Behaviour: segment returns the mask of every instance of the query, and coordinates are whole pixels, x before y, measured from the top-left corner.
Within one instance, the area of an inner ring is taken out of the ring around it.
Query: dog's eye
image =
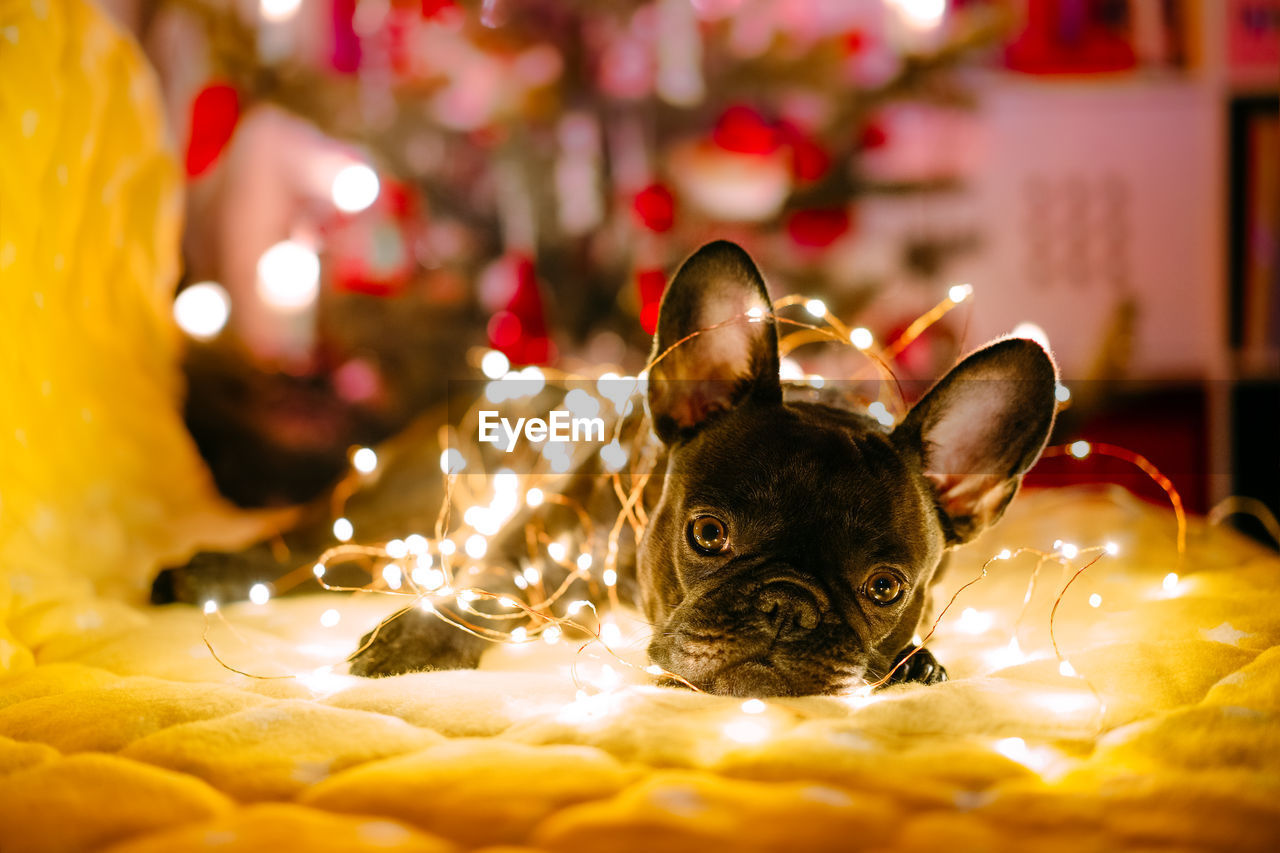
[[[723,552],[728,544],[727,526],[719,519],[710,515],[698,515],[689,522],[688,535],[691,545],[702,554],[713,555]]]
[[[886,605],[893,604],[901,598],[905,588],[903,584],[896,574],[886,571],[878,571],[871,575],[866,584],[865,589],[866,594],[875,602],[880,605]]]

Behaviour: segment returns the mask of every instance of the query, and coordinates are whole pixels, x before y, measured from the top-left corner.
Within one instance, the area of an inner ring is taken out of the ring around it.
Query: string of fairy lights
[[[626,689],[619,668],[641,670],[647,678],[674,680],[696,691],[695,686],[656,665],[637,665],[618,652],[625,639],[618,621],[618,540],[628,526],[637,541],[647,519],[641,497],[654,460],[620,443],[622,419],[640,405],[647,372],[677,347],[699,335],[730,324],[762,322],[768,316],[789,332],[780,339],[783,377],[821,388],[827,378],[805,374],[788,354],[798,346],[823,340],[849,346],[864,356],[869,367],[855,372],[853,378],[882,377],[880,397],[867,405],[870,414],[889,426],[904,415],[906,406],[892,372],[891,361],[922,333],[973,294],[973,288],[966,284],[951,287],[946,297],[882,347],[866,327],[848,327],[818,299],[790,295],[778,300],[771,315],[759,308],[693,333],[655,356],[638,376],[595,376],[595,395],[581,388],[584,378],[536,366],[515,370],[501,352],[487,351],[478,365],[489,381],[483,396],[455,428],[448,428],[440,465],[446,489],[431,537],[418,532],[376,544],[358,544],[353,523],[341,513],[345,502],[382,464],[375,449],[360,446],[350,453],[351,474],[334,493],[333,544],[314,563],[274,582],[255,584],[248,595],[255,606],[311,577],[327,591],[398,597],[405,603],[381,625],[414,608],[433,613],[455,628],[496,643],[520,646],[582,639],[570,670],[577,697],[557,715],[565,723],[596,722],[616,710]],[[616,413],[613,440],[598,449],[619,503],[617,518],[604,536],[582,506],[554,489],[555,476],[572,470],[571,451],[541,449],[543,470],[522,476],[505,467],[488,476],[461,476],[470,463],[459,440],[481,404],[531,398],[548,386],[573,382],[563,404],[575,411],[598,412],[608,403]],[[1060,676],[1088,690],[1047,690],[1042,698],[1046,710],[1063,713],[1092,708],[1100,731],[1107,711],[1104,696],[1074,666],[1059,645],[1055,627],[1060,605],[1073,584],[1099,562],[1121,552],[1116,542],[1085,546],[1057,539],[1049,550],[1030,547],[1004,548],[984,562],[979,573],[956,589],[924,635],[912,637],[916,648],[925,647],[963,592],[986,578],[991,565],[1029,555],[1036,559],[1009,643],[986,652],[983,662],[993,670],[1033,660],[1020,646],[1019,633],[1046,565],[1057,565],[1067,579],[1057,591],[1046,627]],[[557,504],[577,514],[580,528],[576,540],[550,536],[534,519],[525,527],[531,561],[512,571],[523,600],[468,583],[483,565],[490,541],[519,510]],[[1178,564],[1160,580],[1160,595],[1177,595],[1187,544],[1187,519],[1175,485],[1145,457],[1118,446],[1081,440],[1045,449],[1044,455],[1085,459],[1095,454],[1126,460],[1163,489],[1175,513]],[[775,703],[749,698],[722,726],[727,741],[749,744],[765,741],[773,730],[766,717]],[[208,637],[212,619],[226,620],[215,601],[205,602],[205,643],[216,660],[230,671],[256,678],[293,678],[322,687],[335,675],[333,664],[311,672],[267,677],[236,669],[221,658]],[[1015,737],[994,741],[994,750],[1037,771],[1047,767],[1046,751]],[[332,564],[353,559],[372,560],[371,582],[362,586],[335,585],[326,579]],[[982,635],[992,628],[992,615],[966,606],[953,624],[958,633]],[[891,678],[892,672],[839,698],[856,708],[879,699],[874,692]],[[564,570],[565,578],[551,589],[535,558],[549,560]],[[577,662],[587,650],[606,661],[589,677],[581,677]],[[592,597],[563,602],[576,581],[585,581]],[[321,626],[336,626],[342,614],[335,607],[320,614]],[[798,320],[779,313],[800,305],[812,320]],[[496,600],[500,612],[480,612],[476,603]],[[1059,384],[1055,394],[1061,405],[1070,401],[1070,390]],[[1087,598],[1090,608],[1099,608],[1103,601],[1096,591]],[[1253,512],[1241,503],[1226,512]]]

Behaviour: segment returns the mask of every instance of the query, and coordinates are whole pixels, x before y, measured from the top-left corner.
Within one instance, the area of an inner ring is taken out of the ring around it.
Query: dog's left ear
[[[914,406],[893,433],[893,442],[905,453],[918,459],[922,472],[933,488],[940,518],[949,545],[967,542],[1000,517],[1017,491],[1023,474],[1036,462],[1049,436],[1055,416],[1056,369],[1048,353],[1034,341],[1010,337],[980,349],[959,363]]]
[[[655,432],[667,445],[690,437],[712,419],[744,402],[781,403],[778,339],[770,301],[762,277],[748,254],[734,243],[720,240],[704,246],[684,262],[666,291],[661,304],[653,354],[658,360],[649,371],[648,404]]]

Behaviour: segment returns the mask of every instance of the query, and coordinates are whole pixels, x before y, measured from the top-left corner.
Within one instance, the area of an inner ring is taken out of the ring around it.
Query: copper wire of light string
[[[1044,458],[1068,455],[1078,459],[1083,459],[1095,453],[1129,462],[1141,470],[1163,490],[1169,500],[1175,515],[1177,526],[1177,549],[1180,561],[1185,556],[1187,539],[1187,522],[1182,497],[1170,479],[1143,455],[1113,444],[1086,441],[1089,450],[1078,457],[1072,450],[1072,444],[1057,445],[1045,448],[1042,454]]]
[[[1063,586],[1055,600],[1051,612],[1049,622],[1049,632],[1052,646],[1060,668],[1060,673],[1066,659],[1062,654],[1057,642],[1055,629],[1057,611],[1071,585],[1082,575],[1106,555],[1104,549],[1104,553],[1099,553],[1077,570]],[[1098,704],[1096,729],[1100,732],[1105,721],[1107,706],[1104,698],[1093,682],[1088,677],[1081,674],[1072,667],[1071,671],[1084,682],[1094,696]]]
[[[549,611],[575,580],[586,579],[594,596],[598,587],[594,573],[546,555],[570,572],[556,590],[548,597],[540,575],[529,604],[514,597],[474,588],[456,589],[451,555],[439,549],[438,543],[445,539],[460,477],[452,471],[445,476],[445,492],[434,529],[445,597],[454,599],[462,613],[457,615],[431,604],[430,611],[450,625],[491,642],[521,644],[512,634],[469,622],[467,613],[495,622],[526,618],[530,624],[525,642],[532,642],[551,625],[580,632],[590,638],[579,647],[570,671],[579,686],[576,657],[597,643],[621,666],[651,673],[652,667],[640,667],[620,656],[601,636],[602,620],[594,602],[582,603],[597,619],[594,627],[567,617],[557,617]],[[616,571],[619,536],[623,527],[630,522],[638,539],[647,521],[641,498],[652,471],[637,472],[638,453],[631,460],[632,488],[627,492],[616,473],[612,474],[613,490],[622,506],[609,533],[602,568]],[[646,374],[680,345],[710,331],[732,325],[761,322],[766,315],[779,324],[797,327],[816,339],[833,341],[853,347],[847,327],[827,311],[824,317],[827,328],[771,314],[756,316],[745,313],[686,335],[656,355],[645,367]],[[958,303],[947,298],[916,320],[883,351],[858,350],[878,369],[892,378],[899,410],[903,408],[901,391],[887,360],[896,355]],[[359,588],[327,584],[322,575],[316,577],[325,590],[408,596],[413,602],[380,622],[350,660],[370,645],[384,625],[441,593],[419,589],[409,570],[403,573],[408,592],[379,587],[380,580]],[[986,577],[991,562],[1029,552],[1040,557],[1028,591],[1029,597],[1042,563],[1061,557],[1024,547],[1007,557],[995,556],[985,562],[979,575],[958,588],[934,621],[923,641],[879,680],[862,689],[881,687],[934,636],[942,620],[963,591]],[[1169,496],[1179,520],[1179,551],[1185,550],[1185,523],[1180,496],[1166,478],[1142,456],[1112,445],[1095,444],[1091,450],[1132,462],[1159,483]],[[318,560],[319,567],[342,557],[387,558],[406,569],[409,558],[394,558],[381,546],[342,544],[327,549]],[[571,508],[588,538],[594,538],[594,525],[584,507],[566,496],[544,489],[544,501]],[[1050,617],[1050,635],[1060,663],[1064,662],[1053,632],[1057,609],[1072,581],[1101,558],[1101,554],[1075,573],[1059,594]],[[219,656],[208,639],[209,619],[206,613],[204,642],[217,662],[230,671],[253,678],[275,679],[297,676],[257,675],[230,666]],[[517,612],[496,614],[480,613],[470,606],[469,600],[500,600]],[[361,479],[354,476],[344,479],[333,501],[339,512]],[[551,541],[545,531],[531,523],[525,525],[528,542],[546,545]],[[606,585],[610,611],[620,610],[616,583]],[[702,692],[680,675],[663,670],[661,675],[696,691]],[[543,369],[544,382],[551,384],[553,376],[574,378],[572,374]],[[801,303],[800,297],[784,297],[775,304],[778,309]],[[620,439],[626,405],[615,422],[614,437]],[[1069,446],[1046,449],[1045,456],[1063,455]],[[440,446],[448,446],[449,427],[442,427]],[[285,577],[290,579],[306,569],[301,567]],[[464,418],[479,410],[479,400]]]
[[[979,582],[987,577],[990,564],[1002,558],[998,556],[993,556],[986,561],[981,568],[980,573],[957,589],[935,619],[926,635],[922,639],[911,651],[894,665],[886,674],[877,681],[869,683],[868,688],[873,689],[886,685],[897,670],[924,648],[927,643],[934,635],[942,619],[962,592]]]
[[[1246,496],[1228,496],[1214,506],[1208,514],[1207,519],[1211,525],[1221,524],[1228,516],[1239,514],[1248,515],[1260,523],[1280,549],[1280,522],[1265,503],[1258,499]]]

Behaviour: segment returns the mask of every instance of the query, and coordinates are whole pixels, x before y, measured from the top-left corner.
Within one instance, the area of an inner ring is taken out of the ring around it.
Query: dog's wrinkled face
[[[865,415],[814,403],[784,403],[778,376],[777,334],[763,282],[747,255],[731,243],[712,243],[686,262],[664,297],[654,349],[659,354],[698,329],[710,329],[674,348],[651,369],[648,401],[656,432],[670,450],[663,490],[641,543],[638,571],[644,607],[655,628],[649,652],[655,662],[705,691],[742,696],[801,695],[839,692],[881,678],[910,641],[925,607],[928,588],[945,548],[967,540],[999,517],[1044,444],[1053,420],[1055,371],[1045,352],[1030,341],[1004,340],[971,355],[931,391],[891,433]]]

